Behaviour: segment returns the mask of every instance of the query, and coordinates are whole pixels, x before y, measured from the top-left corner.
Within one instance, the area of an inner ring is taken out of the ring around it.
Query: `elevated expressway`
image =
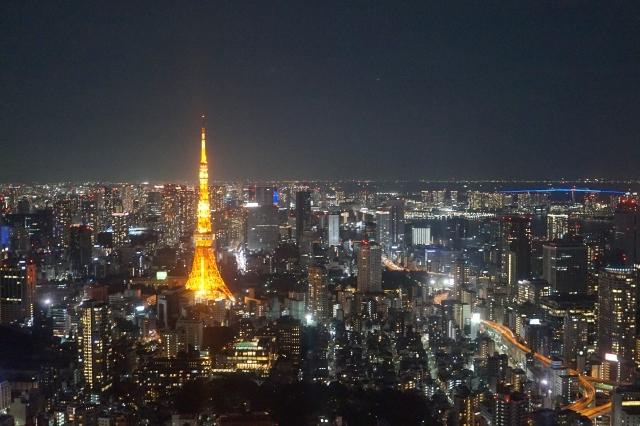
[[[593,405],[595,401],[596,391],[593,383],[599,383],[600,381],[592,377],[581,374],[575,370],[569,369],[569,373],[573,375],[577,375],[580,384],[581,396],[577,401],[564,407],[577,412],[587,417],[592,418],[608,413],[611,409],[611,402],[596,406]],[[498,334],[502,337],[502,341],[509,349],[509,355],[523,365],[527,353],[532,353],[531,349],[519,341],[513,332],[506,326],[487,320],[482,320],[482,324],[489,329]],[[546,366],[552,364],[550,359],[538,353],[533,353],[533,357]]]

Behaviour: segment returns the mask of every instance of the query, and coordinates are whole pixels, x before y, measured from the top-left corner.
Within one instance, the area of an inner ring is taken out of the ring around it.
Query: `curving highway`
[[[611,402],[594,407],[591,407],[595,400],[596,391],[591,382],[597,380],[592,377],[581,374],[577,371],[572,369],[568,369],[569,373],[577,375],[582,393],[581,398],[563,408],[570,409],[590,418],[593,418],[608,413],[611,409]],[[497,332],[512,345],[516,347],[520,350],[526,353],[532,353],[531,349],[519,341],[511,329],[503,325],[487,320],[482,320],[482,323],[487,327]],[[534,353],[534,357],[543,364],[548,366],[552,363],[550,359],[538,353]]]

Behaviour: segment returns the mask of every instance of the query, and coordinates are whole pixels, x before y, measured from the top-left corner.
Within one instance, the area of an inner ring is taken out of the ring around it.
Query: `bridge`
[[[607,413],[611,411],[611,402],[596,406],[594,406],[596,393],[595,387],[593,383],[599,383],[599,380],[589,376],[584,375],[573,369],[568,369],[569,373],[573,375],[577,375],[580,387],[581,395],[579,399],[571,404],[563,407],[577,412],[589,418],[594,418]],[[551,365],[551,360],[543,355],[535,352],[518,340],[512,330],[505,326],[492,321],[482,320],[482,324],[495,335],[499,335],[503,344],[508,347],[508,355],[517,363],[524,366],[524,362],[527,353],[533,353],[534,358],[546,366]]]
[[[526,189],[504,190],[499,192],[506,193],[570,193],[599,193],[617,195],[624,195],[627,193],[625,191],[602,189],[578,188],[550,188]]]

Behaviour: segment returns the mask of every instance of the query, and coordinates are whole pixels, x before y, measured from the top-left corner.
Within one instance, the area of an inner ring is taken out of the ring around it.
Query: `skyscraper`
[[[511,393],[495,395],[492,425],[501,426],[523,426],[526,424],[527,402],[525,395],[518,392]]]
[[[275,189],[271,186],[257,186],[255,189],[255,199],[256,203],[260,206],[273,206],[275,203],[274,194],[276,193]]]
[[[357,282],[357,288],[360,293],[374,293],[382,291],[382,267],[381,248],[378,244],[371,242],[363,241],[360,246],[357,262],[358,269]]]
[[[340,243],[340,237],[339,233],[340,229],[340,216],[337,214],[330,214],[328,217],[328,246],[338,246]]]
[[[640,425],[640,410],[637,409],[640,404],[640,383],[635,383],[635,384],[616,387],[612,395],[612,408],[611,425],[627,425],[631,426]]]
[[[260,205],[262,206],[250,207],[247,210],[247,246],[248,250],[253,252],[258,251],[273,251],[277,246],[279,238],[279,228],[277,207],[272,204]]]
[[[316,321],[322,321],[328,319],[330,315],[329,294],[327,272],[324,266],[314,266],[316,265],[308,267],[308,311]]]
[[[431,227],[427,225],[415,224],[411,224],[411,243],[413,246],[424,245],[431,245]]]
[[[35,291],[36,281],[36,266],[32,261],[6,259],[0,265],[0,324],[7,324],[18,321],[30,322],[34,314]]]
[[[578,239],[572,239],[566,238],[561,240],[557,239],[549,243],[543,245],[543,278],[548,281],[554,291],[561,292],[575,292],[582,293],[587,291],[587,247]]]
[[[600,354],[604,359],[609,354],[615,355],[620,365],[617,378],[610,378],[615,381],[628,380],[634,370],[634,353],[636,329],[637,301],[636,297],[638,286],[637,274],[632,268],[624,268],[606,267],[599,273],[598,302],[598,349]]]
[[[614,214],[614,229],[615,233],[614,244],[614,248],[623,254],[625,265],[632,266],[635,264],[640,264],[640,207],[635,199],[627,199],[620,202]]]
[[[551,241],[562,238],[567,234],[568,230],[568,215],[561,213],[549,213],[547,216],[547,239]]]
[[[113,357],[112,338],[113,320],[111,316],[111,310],[106,303],[88,300],[81,305],[81,328],[79,348],[83,376],[85,384],[85,390],[95,401],[102,393],[110,388],[113,382]]]
[[[70,226],[68,234],[69,234],[68,247],[67,251],[72,271],[80,275],[88,273],[87,269],[91,262],[92,248],[91,240],[92,238],[92,229],[85,225],[76,225],[78,224]]]
[[[214,246],[214,235],[212,231],[208,181],[208,167],[206,151],[206,131],[203,123],[201,130],[201,157],[199,171],[199,198],[197,212],[197,227],[194,235],[195,249],[192,267],[186,285],[187,289],[195,291],[197,300],[201,301],[223,299],[236,300],[224,282],[220,274],[215,257]]]
[[[527,279],[530,277],[531,267],[531,219],[527,216],[517,216],[512,215],[501,218],[501,242],[500,244],[503,280],[511,287],[515,286],[518,280]]]
[[[296,238],[299,243],[302,239],[305,230],[309,230],[311,225],[311,193],[308,191],[300,191],[296,193]]]
[[[391,216],[389,210],[378,210],[376,213],[376,238],[378,242],[382,247],[383,251],[388,252],[391,246]]]
[[[404,236],[404,208],[405,210],[404,200],[397,199],[391,202],[389,210],[390,216],[390,236],[391,244],[395,246],[399,246],[403,244]]]

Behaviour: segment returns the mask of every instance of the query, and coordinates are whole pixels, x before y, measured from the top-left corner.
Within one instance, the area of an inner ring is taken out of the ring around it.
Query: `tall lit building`
[[[339,233],[340,229],[340,216],[337,214],[330,214],[328,217],[328,246],[338,246],[340,243],[340,237]]]
[[[215,257],[214,246],[214,235],[212,231],[208,181],[208,167],[206,151],[206,131],[203,123],[201,130],[201,157],[199,171],[199,196],[197,212],[197,226],[194,235],[195,249],[192,267],[186,285],[187,289],[195,291],[197,300],[201,301],[223,299],[236,300],[224,282],[220,274]]]
[[[367,241],[363,241],[358,254],[357,265],[358,269],[357,282],[357,288],[359,292],[363,293],[382,292],[382,266],[381,249],[380,245]]]
[[[113,321],[108,304],[87,299],[81,306],[81,329],[79,347],[79,354],[81,359],[82,373],[84,380],[86,393],[91,395],[92,399],[99,399],[99,395],[110,388],[113,382],[113,358],[112,337]]]
[[[24,321],[28,323],[32,320],[34,313],[35,290],[36,284],[36,266],[33,262],[24,260],[12,260],[6,259],[0,266],[0,324],[7,324],[18,321]]]
[[[275,325],[276,341],[279,362],[284,361],[290,362],[293,367],[296,368],[300,365],[301,351],[301,326],[300,321],[288,316],[278,319]]]
[[[461,301],[462,299],[462,295],[466,287],[469,282],[469,265],[468,261],[461,254],[453,263],[453,282],[454,296],[456,300]]]
[[[640,386],[637,382],[636,384],[617,387],[612,394],[611,425],[636,426],[640,425],[640,411],[638,408],[640,405]]]
[[[330,313],[328,284],[327,273],[326,269],[322,266],[310,266],[308,269],[308,311],[316,321],[320,321],[328,319]]]
[[[607,358],[607,354],[615,356],[620,364],[617,378],[611,378],[616,381],[627,380],[633,372],[634,366],[634,355],[636,328],[638,282],[636,272],[630,268],[622,268],[606,267],[599,273],[598,302],[598,349],[602,358]]]
[[[513,289],[519,280],[530,278],[531,270],[531,219],[527,216],[520,216],[510,215],[502,218],[500,222],[501,226],[501,242],[502,276],[504,281]]]
[[[453,397],[453,404],[452,417],[449,423],[456,426],[474,426],[478,424],[476,417],[478,417],[481,399],[481,394],[477,392],[471,392],[467,386],[462,385],[455,389]]]
[[[568,230],[568,215],[561,213],[549,213],[547,216],[547,239],[551,241],[563,238],[567,234]]]
[[[113,247],[120,247],[129,244],[129,214],[121,212],[116,213],[114,212],[111,216],[112,235],[113,241]]]
[[[55,202],[53,208],[53,228],[54,244],[58,247],[64,248],[68,240],[68,230],[71,225],[72,215],[72,204],[70,199],[62,199]]]
[[[404,211],[405,209],[404,200],[399,199],[391,202],[389,210],[390,216],[390,236],[391,244],[395,246],[399,246],[403,244],[404,240],[404,215],[405,217]]]
[[[524,394],[517,392],[502,394],[497,394],[494,400],[492,425],[501,426],[523,426],[527,423],[526,419],[527,411],[527,400]]]
[[[411,226],[411,244],[415,246],[422,245],[430,245],[432,240],[431,239],[431,227],[427,226],[415,224]]]
[[[390,231],[391,225],[391,216],[389,210],[378,210],[376,213],[376,239],[381,246],[384,251],[388,252],[391,246],[391,235]]]

